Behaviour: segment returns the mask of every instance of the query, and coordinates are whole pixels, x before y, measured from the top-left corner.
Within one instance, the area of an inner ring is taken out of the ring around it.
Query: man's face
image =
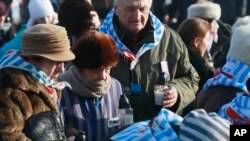
[[[138,34],[145,26],[148,20],[150,9],[151,5],[150,0],[120,0],[114,8],[115,8],[115,12],[118,17],[120,24],[124,30],[125,29],[128,32],[132,34]]]

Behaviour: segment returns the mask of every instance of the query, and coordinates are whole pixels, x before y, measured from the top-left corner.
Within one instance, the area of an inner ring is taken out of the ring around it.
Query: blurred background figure
[[[15,27],[12,22],[12,18],[10,12],[11,8],[12,0],[0,0],[0,47],[2,47],[2,45],[10,40],[14,37],[15,33]]]
[[[220,6],[222,10],[221,13],[221,18],[220,18],[222,22],[232,25],[234,24],[237,19],[238,18],[243,16],[244,0],[213,0],[214,3],[218,3]]]
[[[188,8],[188,18],[195,17],[201,18],[207,21],[211,24],[210,40],[210,46],[207,51],[205,55],[205,56],[209,62],[210,67],[215,67],[215,68],[219,67],[217,64],[217,62],[221,57],[223,45],[228,41],[230,40],[231,34],[231,26],[228,24],[221,22],[220,17],[221,19],[221,9],[220,5],[213,2],[207,1],[202,1],[191,5]]]
[[[29,3],[28,7],[29,11],[29,19],[27,23],[27,26],[28,28],[34,25],[43,23],[50,24],[57,24],[58,22],[58,16],[54,9],[50,0],[30,0]]]
[[[25,0],[13,0],[12,4],[11,5],[11,13],[12,21],[15,26],[16,30],[19,30],[22,20],[24,17],[21,17],[21,6]]]
[[[200,76],[199,87],[198,93],[203,86],[209,78],[213,77],[214,70],[208,66],[208,64],[205,59],[204,56],[206,51],[210,45],[209,36],[211,28],[211,25],[205,20],[198,18],[189,18],[191,19],[184,20],[179,26],[177,31],[186,45],[188,49],[189,57],[191,63],[194,67]]]
[[[73,46],[76,41],[86,32],[91,29],[96,29],[99,27],[100,23],[100,21],[97,13],[89,2],[85,0],[65,0],[60,7],[58,15],[59,21],[59,25],[65,27],[70,37],[71,42],[72,46]]]
[[[200,92],[197,96],[195,102],[195,108],[204,108],[208,112],[216,112],[225,104],[231,102],[233,98],[235,98],[237,93],[249,93],[247,86],[248,81],[250,77],[250,58],[249,51],[250,53],[249,41],[248,39],[250,35],[250,24],[248,24],[243,26],[237,27],[234,31],[231,38],[230,47],[229,51],[227,55],[227,59],[226,63],[222,68],[218,68],[215,73],[214,77],[209,79],[204,86]]]
[[[206,1],[204,0],[154,0],[152,10],[155,15],[164,23],[165,23],[172,28],[176,30],[181,22],[187,18],[187,10],[190,5],[201,1]]]
[[[97,12],[100,17],[101,21],[104,20],[109,11],[111,10],[113,6],[113,1],[115,0],[91,0],[93,5]]]
[[[190,18],[183,21],[178,28],[177,32],[178,32],[180,36],[186,45],[188,50],[190,62],[194,67],[198,73],[200,77],[199,86],[199,88],[196,94],[198,94],[200,90],[201,90],[203,86],[209,78],[213,77],[214,72],[214,68],[209,67],[209,63],[207,60],[204,56],[207,50],[210,45],[210,41],[209,34],[210,36],[211,27],[210,23],[205,20],[198,18]],[[193,101],[188,107],[183,110],[182,115],[184,115],[193,109]]]
[[[30,0],[29,3],[28,8],[30,17],[27,23],[23,25],[13,39],[8,42],[5,43],[0,49],[0,58],[4,55],[7,50],[11,49],[20,50],[21,48],[21,36],[24,30],[33,26],[33,25],[45,23],[48,24],[54,24],[58,23],[58,20],[57,13],[55,13],[52,5],[50,1],[51,0]]]
[[[226,58],[228,52],[230,47],[230,43],[231,37],[230,40],[229,40],[226,42],[225,43],[222,47],[222,48],[223,51],[221,53],[220,58],[219,57],[215,65],[217,67],[223,67],[221,66],[225,65],[227,59]],[[241,17],[237,19],[237,21],[233,24],[232,29],[232,34],[234,33],[237,28],[245,25],[250,24],[250,16],[243,16],[245,17]]]

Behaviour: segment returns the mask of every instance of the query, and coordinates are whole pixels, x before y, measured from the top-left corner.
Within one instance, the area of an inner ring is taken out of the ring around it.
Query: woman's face
[[[31,58],[30,57],[29,62],[32,64],[37,67],[46,74],[52,79],[56,80],[59,74],[63,72],[64,72],[64,62],[58,62],[54,61],[44,58],[40,57],[42,58],[37,59],[33,59]]]
[[[111,67],[100,67],[102,68],[92,69],[83,69],[82,68],[81,73],[86,76],[89,80],[97,82],[104,81],[105,81],[110,74],[110,71]]]
[[[210,31],[207,31],[204,37],[203,38],[201,37],[197,37],[193,40],[195,40],[194,46],[193,50],[194,49],[198,52],[201,57],[203,57],[206,51],[210,45],[210,40],[209,35],[210,37]]]
[[[200,46],[198,47],[200,51],[202,57],[203,57],[206,51],[210,45],[210,39],[209,38],[210,32],[209,30],[201,40]]]

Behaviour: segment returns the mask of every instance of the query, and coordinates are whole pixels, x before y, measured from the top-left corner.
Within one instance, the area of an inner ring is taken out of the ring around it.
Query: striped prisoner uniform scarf
[[[223,118],[226,119],[231,122],[231,124],[239,125],[240,124],[246,124],[250,125],[250,99],[249,95],[246,95],[242,93],[237,93],[237,95],[230,103],[226,104],[220,108],[219,112],[218,110],[218,115]]]
[[[164,32],[164,26],[156,16],[154,16],[150,11],[150,16],[152,19],[152,24],[154,29],[154,42],[152,43],[147,43],[143,44],[139,51],[135,55],[130,51],[127,46],[123,44],[117,35],[113,25],[114,8],[108,14],[103,22],[103,24],[99,27],[99,31],[110,35],[115,40],[117,48],[118,48],[118,52],[128,60],[132,61],[130,67],[131,71],[134,68],[138,61],[138,60],[146,51],[151,49],[159,44]]]
[[[14,68],[23,70],[27,72],[33,77],[40,83],[44,85],[45,86],[51,86],[56,83],[55,82],[49,78],[50,77],[38,68],[34,66],[28,62],[26,61],[20,56],[19,51],[15,50],[10,50],[6,52],[6,53],[0,61],[0,69],[8,67],[10,68]]]
[[[246,85],[247,80],[250,78],[250,68],[249,66],[245,64],[240,62],[233,59],[228,58],[226,64],[221,68],[217,69],[214,77],[209,79],[203,87],[206,88],[213,86],[229,86],[238,88],[242,90],[247,93],[249,93],[249,92]]]
[[[152,120],[144,121],[136,123],[130,126],[124,130],[113,136],[112,137],[111,139],[117,141],[179,141],[178,135],[177,134],[174,130],[171,125],[175,125],[179,126],[182,122],[183,118],[172,112],[166,109],[162,108],[158,115]]]

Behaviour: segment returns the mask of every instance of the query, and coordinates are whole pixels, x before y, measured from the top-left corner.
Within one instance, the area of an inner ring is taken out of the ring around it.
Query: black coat
[[[188,48],[189,58],[191,63],[198,73],[200,77],[199,86],[199,88],[198,93],[200,89],[202,89],[203,86],[209,78],[213,77],[214,72],[213,71],[213,70],[209,68],[206,64],[205,60],[202,58],[195,52],[189,47]]]

